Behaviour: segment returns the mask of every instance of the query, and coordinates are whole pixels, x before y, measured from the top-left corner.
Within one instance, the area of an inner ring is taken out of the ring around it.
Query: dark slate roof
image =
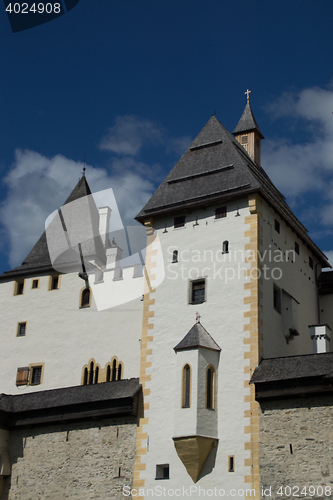
[[[92,385],[71,387],[18,395],[0,394],[0,421],[10,427],[67,420],[77,420],[85,418],[92,418],[110,415],[136,414],[137,408],[135,404],[141,387],[137,378],[112,382],[108,382]]]
[[[220,348],[211,336],[199,322],[194,325],[177,346],[173,347],[175,351],[200,347],[218,351],[222,351]]]
[[[313,377],[333,378],[333,352],[328,353],[304,355],[267,359],[263,359],[260,364],[255,370],[250,382],[256,384],[270,382],[285,381]]]
[[[257,166],[242,146],[238,142],[213,115],[137,216],[137,220],[143,223],[147,219],[170,214],[183,212],[188,209],[226,202],[234,198],[243,197],[254,192],[259,192],[262,196],[299,235],[318,257],[325,267],[329,267],[326,257],[312,241],[308,235],[307,229],[300,223],[288,206],[283,195],[279,192],[263,169]]]
[[[264,137],[261,132],[253,114],[250,104],[248,102],[238,123],[236,127],[233,132],[234,135],[238,135],[237,134],[249,132],[255,130],[259,133],[260,137],[263,139]]]
[[[319,287],[319,292],[321,295],[332,294],[333,294],[333,271],[330,271],[326,272],[322,272],[319,277],[318,279]]]
[[[48,248],[46,232],[43,233],[26,258],[23,262],[21,266],[5,272],[0,276],[0,280],[4,280],[10,278],[35,273],[47,273],[53,270]],[[64,204],[64,206],[74,201],[89,195],[91,195],[91,191],[86,179],[83,175]],[[101,247],[101,242],[95,241],[91,246]],[[80,265],[79,256],[73,255],[76,263]],[[98,213],[97,207],[91,207]]]

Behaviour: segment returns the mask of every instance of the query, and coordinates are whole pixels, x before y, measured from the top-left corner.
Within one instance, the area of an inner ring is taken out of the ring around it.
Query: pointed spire
[[[251,91],[247,90],[245,93],[247,96],[247,103],[244,110],[242,115],[233,133],[238,142],[243,146],[254,161],[260,167],[261,147],[261,141],[264,137],[259,128],[252,111],[249,100],[250,99],[249,95]]]

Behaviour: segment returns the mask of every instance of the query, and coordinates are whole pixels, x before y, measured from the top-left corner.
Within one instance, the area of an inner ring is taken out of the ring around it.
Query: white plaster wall
[[[197,418],[197,430],[196,434],[208,437],[218,438],[217,419],[218,414],[217,410],[218,406],[218,380],[219,370],[218,372],[219,364],[219,352],[201,348],[199,349],[198,384],[198,395]],[[206,381],[207,367],[211,364],[215,369],[215,409],[206,409]]]
[[[304,354],[308,354],[313,352],[308,325],[317,323],[317,295],[315,279],[315,266],[319,262],[302,241],[283,221],[267,203],[263,200],[261,225],[263,229],[262,238],[263,242],[262,249],[267,251],[263,263],[268,269],[266,273],[267,279],[263,278],[263,296],[262,300],[263,312],[263,332],[264,336],[263,347],[263,354],[264,358]],[[281,314],[274,309],[273,302],[273,283],[291,295],[299,304],[293,304],[297,327],[300,335],[295,337],[287,343],[284,333],[289,323],[288,313],[283,306]],[[286,251],[294,249],[295,241],[300,245],[300,255],[289,253],[286,259]],[[279,249],[284,253],[284,262],[276,262],[273,258],[277,258]],[[274,228],[274,218],[280,222],[280,234]],[[309,268],[309,255],[314,259],[314,269]],[[320,265],[318,265],[318,276],[320,273]],[[281,279],[279,269],[282,271]]]
[[[214,220],[214,208],[186,214],[186,228],[173,229],[173,218],[160,220],[154,224],[160,240],[166,265],[166,277],[151,298],[155,298],[154,314],[153,342],[148,346],[153,348],[151,369],[146,370],[153,375],[148,385],[151,391],[147,401],[150,406],[144,416],[149,418],[149,424],[143,428],[148,434],[149,443],[147,453],[141,460],[147,464],[146,470],[141,472],[141,478],[145,480],[145,489],[160,486],[169,488],[193,486],[193,482],[176,453],[172,438],[178,423],[174,421],[179,412],[170,410],[175,400],[179,402],[180,378],[176,361],[179,355],[173,349],[195,323],[196,310],[200,313],[202,324],[221,348],[218,378],[217,413],[219,444],[213,450],[202,471],[202,475],[197,484],[204,488],[222,487],[226,489],[250,487],[244,481],[244,475],[250,473],[249,467],[244,467],[244,459],[251,457],[244,444],[249,440],[249,435],[244,433],[244,425],[250,425],[249,418],[244,418],[244,411],[250,409],[250,403],[244,403],[244,396],[249,394],[249,388],[243,387],[248,375],[244,375],[244,368],[249,362],[244,360],[244,352],[250,348],[244,345],[243,338],[249,334],[244,331],[244,312],[249,310],[249,306],[244,304],[244,297],[250,294],[244,291],[244,269],[249,269],[249,265],[244,264],[240,256],[233,261],[233,250],[244,250],[244,245],[249,242],[249,238],[244,238],[244,232],[248,229],[244,219],[249,213],[246,200],[228,204],[228,218]],[[207,277],[207,299],[203,304],[195,305],[187,303],[190,278]],[[231,262],[210,262],[199,257],[206,250],[212,250],[222,260],[221,248],[224,240],[229,240]],[[170,479],[165,481],[155,480],[156,465],[170,463]],[[228,455],[235,455],[236,470],[233,474],[228,472]],[[179,252],[179,263],[172,264],[172,253],[176,248]],[[200,252],[194,262],[186,262],[194,249]],[[236,279],[227,280],[234,270]],[[241,215],[235,218],[238,207]],[[215,273],[222,269],[220,276]]]
[[[84,281],[75,274],[61,274],[60,289],[48,291],[49,276],[32,276],[25,281],[24,295],[13,296],[14,281],[0,283],[0,313],[2,319],[0,329],[0,357],[2,372],[7,375],[0,380],[0,393],[16,394],[70,386],[80,385],[83,366],[92,358],[103,368],[115,356],[124,364],[123,378],[139,377],[140,342],[142,325],[142,303],[140,294],[136,299],[116,307],[98,311],[93,297],[91,307],[79,309],[80,292],[84,286]],[[43,384],[35,386],[24,386],[16,387],[16,378],[17,368],[27,366],[33,363],[44,363]],[[125,279],[121,282],[112,282],[109,294],[116,296],[125,283]],[[27,322],[26,337],[16,337],[18,322]],[[40,278],[39,289],[31,289],[32,278]],[[128,278],[137,285],[142,278]]]

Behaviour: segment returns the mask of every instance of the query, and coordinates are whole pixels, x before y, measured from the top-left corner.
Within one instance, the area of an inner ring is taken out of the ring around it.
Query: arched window
[[[187,364],[183,367],[182,378],[182,408],[189,408],[190,406],[191,381],[191,370],[190,366]]]
[[[111,368],[109,364],[107,366],[106,377],[106,381],[109,382],[111,381]]]
[[[121,380],[122,374],[122,366],[120,363],[118,366],[118,373],[117,380]]]
[[[114,359],[112,365],[112,381],[116,381],[117,376],[117,372],[116,359]]]
[[[95,370],[94,383],[95,384],[99,383],[98,382],[99,371],[99,367],[97,366]]]
[[[89,287],[85,287],[81,292],[80,307],[90,307],[91,292]]]
[[[92,361],[91,360],[89,372],[88,383],[90,385],[92,385],[94,380],[94,362]]]
[[[172,263],[177,263],[178,261],[178,251],[176,250],[173,251],[173,256]]]
[[[85,367],[84,370],[83,385],[87,385],[88,383],[88,369],[89,368]]]
[[[229,253],[229,243],[227,240],[223,242],[222,251],[222,253]]]
[[[215,369],[211,366],[210,365],[207,369],[206,376],[206,408],[209,409],[215,409]]]

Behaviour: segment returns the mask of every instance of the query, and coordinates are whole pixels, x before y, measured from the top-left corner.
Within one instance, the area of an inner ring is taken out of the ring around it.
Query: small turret
[[[248,90],[244,93],[247,94],[247,103],[242,115],[236,127],[233,132],[236,139],[246,150],[258,167],[260,167],[261,161],[261,141],[264,137],[261,132],[258,126],[252,111],[249,101],[249,93],[252,92]]]

